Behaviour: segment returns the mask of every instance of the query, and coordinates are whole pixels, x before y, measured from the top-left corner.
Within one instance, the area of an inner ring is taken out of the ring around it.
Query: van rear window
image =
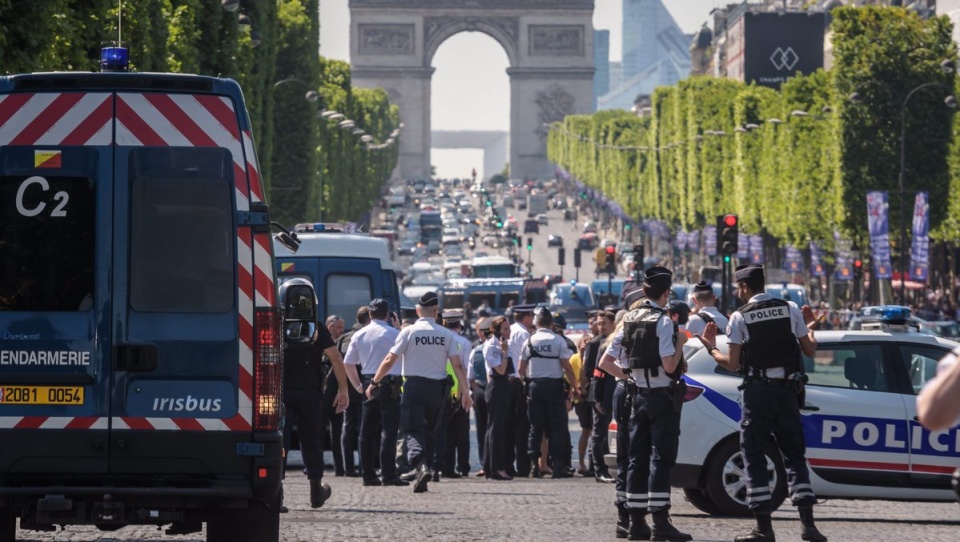
[[[28,147],[0,147],[0,310],[21,311],[57,311],[64,312],[88,310],[93,306],[94,279],[95,185],[98,159],[97,150],[90,148],[72,148],[51,150]]]
[[[232,310],[236,293],[235,280],[235,253],[236,235],[234,220],[232,161],[227,150],[211,148],[139,148],[131,150],[129,162],[131,187],[130,262],[130,305],[134,310],[142,312],[223,313]]]
[[[342,316],[347,326],[351,326],[356,320],[355,316],[358,309],[369,304],[373,297],[372,287],[370,277],[365,275],[329,274],[326,280],[326,290],[325,300],[320,300],[325,303],[325,311],[326,317],[335,314]]]

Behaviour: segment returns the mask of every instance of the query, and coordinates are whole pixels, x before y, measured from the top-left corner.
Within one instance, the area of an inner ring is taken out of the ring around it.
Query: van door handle
[[[113,362],[113,369],[118,370],[126,371],[147,372],[152,371],[157,367],[158,355],[156,346],[152,345],[121,345],[116,347]]]
[[[809,411],[819,411],[820,407],[808,403],[803,405],[800,409],[800,410]]]

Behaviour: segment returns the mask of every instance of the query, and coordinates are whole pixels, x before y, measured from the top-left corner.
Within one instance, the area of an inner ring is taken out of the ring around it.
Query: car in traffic
[[[912,501],[949,501],[957,499],[951,488],[951,475],[960,461],[960,427],[930,433],[916,419],[916,394],[935,373],[938,361],[958,345],[953,341],[916,332],[901,307],[883,308],[865,316],[862,330],[816,331],[817,349],[812,358],[804,356],[803,363],[808,382],[801,411],[811,483],[818,498],[886,499]],[[682,488],[689,502],[708,514],[746,515],[746,473],[739,443],[741,376],[720,367],[697,341],[689,341],[684,351],[690,368],[684,378],[696,396],[683,407],[679,453],[672,477],[673,486]],[[775,508],[787,497],[787,480],[781,455],[772,447],[766,454]],[[717,346],[726,353],[726,337],[720,335]]]
[[[436,240],[430,240],[427,245],[426,248],[429,254],[434,255],[440,255],[442,247],[440,242]]]
[[[523,233],[532,233],[539,234],[540,230],[538,221],[535,219],[528,219],[524,221]]]
[[[547,304],[551,311],[563,314],[568,323],[579,322],[584,322],[588,320],[587,311],[597,309],[596,299],[590,285],[572,280],[568,283],[555,284],[550,292]]]
[[[539,225],[548,225],[548,218],[546,214],[541,213],[541,214],[536,215],[536,220]]]
[[[547,245],[549,247],[563,247],[563,238],[560,236],[555,234],[551,234],[548,236]]]

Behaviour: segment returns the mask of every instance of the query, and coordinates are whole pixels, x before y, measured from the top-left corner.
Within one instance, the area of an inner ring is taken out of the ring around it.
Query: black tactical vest
[[[783,368],[789,373],[799,370],[800,358],[799,343],[794,333],[791,321],[788,301],[777,299],[771,299],[747,304],[739,309],[745,320],[749,338],[744,344],[742,350],[741,372],[746,374],[750,368],[765,373],[766,369]]]
[[[316,342],[292,342],[287,344],[284,350],[284,367],[283,372],[285,389],[308,390],[321,390],[323,382],[323,372],[320,353]]]
[[[624,317],[623,334],[621,345],[627,355],[629,367],[633,369],[643,369],[650,372],[651,376],[657,376],[662,365],[659,346],[659,338],[657,334],[657,325],[661,317],[665,317],[665,311],[648,303],[644,303],[642,306],[630,312]]]

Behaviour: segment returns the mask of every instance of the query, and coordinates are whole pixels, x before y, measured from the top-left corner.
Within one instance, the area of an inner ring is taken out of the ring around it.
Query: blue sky
[[[509,130],[509,81],[505,72],[508,65],[506,53],[492,38],[481,33],[462,33],[447,40],[436,53],[433,64],[436,70],[433,80],[431,113],[434,129],[455,130]],[[321,53],[325,56],[349,61],[349,19],[348,0],[321,0]],[[433,150],[432,160],[440,176],[467,176],[474,166],[485,176],[492,173],[482,171],[482,151],[473,149]],[[723,2],[717,0],[663,0],[684,33],[693,33],[708,19],[710,10]],[[596,0],[594,27],[611,30],[611,58],[619,61],[621,38],[621,0]]]

